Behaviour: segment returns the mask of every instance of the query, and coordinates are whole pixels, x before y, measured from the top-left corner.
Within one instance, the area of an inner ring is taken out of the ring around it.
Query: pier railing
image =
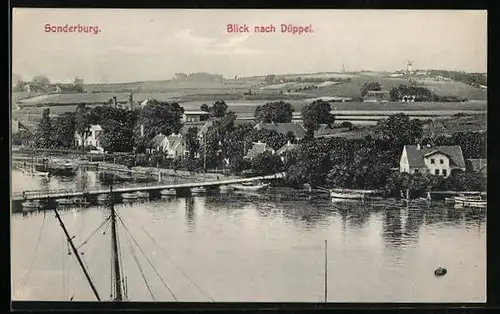
[[[113,193],[120,193],[142,191],[147,191],[169,189],[181,189],[199,187],[215,186],[224,185],[247,182],[262,180],[266,180],[279,179],[284,177],[284,172],[271,175],[247,178],[228,179],[200,182],[188,182],[164,184],[153,183],[139,184],[133,186],[117,187],[113,189]],[[17,201],[22,200],[30,200],[50,198],[58,198],[105,194],[110,192],[109,188],[102,187],[100,188],[93,188],[81,190],[74,189],[38,190],[31,190],[20,192],[16,192],[12,193],[12,199]]]

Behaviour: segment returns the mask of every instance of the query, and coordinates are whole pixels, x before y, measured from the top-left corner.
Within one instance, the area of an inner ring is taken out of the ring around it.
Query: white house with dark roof
[[[244,157],[244,159],[248,159],[251,160],[258,156],[259,155],[267,151],[271,153],[271,154],[275,154],[275,150],[271,147],[265,143],[258,141],[259,142],[254,142],[252,147],[247,153]]]
[[[99,125],[91,125],[87,132],[82,136],[82,135],[77,132],[75,132],[74,138],[74,142],[75,146],[83,146],[85,147],[90,146],[94,147],[98,149],[102,149],[101,146],[100,141],[100,137],[102,134],[102,127]]]
[[[298,141],[299,140],[303,139],[306,133],[305,129],[301,124],[293,122],[289,123],[267,123],[259,122],[253,127],[256,129],[265,129],[275,131],[281,134],[286,135],[291,132],[295,137]]]
[[[152,146],[149,150],[151,152],[161,152],[165,153],[168,157],[173,158],[184,157],[187,153],[185,140],[181,134],[174,134],[167,136],[160,133],[153,138],[151,142]]]
[[[456,145],[452,146],[435,146],[405,145],[400,160],[400,172],[415,173],[426,173],[448,177],[453,170],[458,170],[465,171],[466,167],[461,147]]]

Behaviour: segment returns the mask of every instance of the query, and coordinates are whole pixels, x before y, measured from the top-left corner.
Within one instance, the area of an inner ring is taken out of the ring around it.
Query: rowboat
[[[74,200],[72,199],[57,199],[56,202],[58,205],[72,205],[74,204]]]
[[[381,191],[375,190],[365,190],[343,189],[332,189],[330,192],[330,196],[334,199],[341,199],[360,200],[364,200],[369,198],[373,198],[381,194]]]
[[[487,201],[483,199],[480,195],[476,196],[459,196],[454,198],[455,202],[456,205],[460,205],[464,207],[485,208],[486,208],[487,204]]]
[[[41,206],[39,201],[35,200],[33,201],[27,201],[22,203],[22,209],[24,212],[28,212],[33,211],[40,209]]]
[[[235,190],[250,191],[258,191],[266,188],[270,185],[266,183],[260,183],[256,184],[252,183],[243,183],[241,184],[233,184],[232,186]]]
[[[206,189],[203,187],[194,187],[196,188],[191,188],[190,190],[192,194],[201,194],[206,192]]]
[[[165,189],[160,192],[161,196],[176,196],[176,190],[174,189]]]
[[[135,191],[135,195],[137,196],[137,198],[145,199],[143,198],[149,198],[149,194],[148,192],[144,192],[138,191],[136,193]]]
[[[121,195],[124,200],[130,200],[137,199],[138,197],[136,193],[122,193]]]

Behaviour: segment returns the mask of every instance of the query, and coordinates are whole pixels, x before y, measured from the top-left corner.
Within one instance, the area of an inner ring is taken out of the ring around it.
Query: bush
[[[340,126],[342,128],[347,128],[352,129],[353,125],[351,122],[345,121],[341,123]]]

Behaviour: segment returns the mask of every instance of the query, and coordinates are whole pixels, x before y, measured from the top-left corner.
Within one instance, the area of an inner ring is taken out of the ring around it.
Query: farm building
[[[191,122],[197,122],[206,121],[208,120],[210,116],[208,112],[204,111],[185,111],[183,115],[183,121],[184,123]]]
[[[400,160],[400,172],[412,173],[427,173],[435,175],[441,175],[444,177],[448,177],[453,170],[457,170],[466,171],[466,166],[462,152],[461,147],[456,145],[452,146],[437,146],[433,147],[429,145],[422,147],[419,145],[405,145]]]

